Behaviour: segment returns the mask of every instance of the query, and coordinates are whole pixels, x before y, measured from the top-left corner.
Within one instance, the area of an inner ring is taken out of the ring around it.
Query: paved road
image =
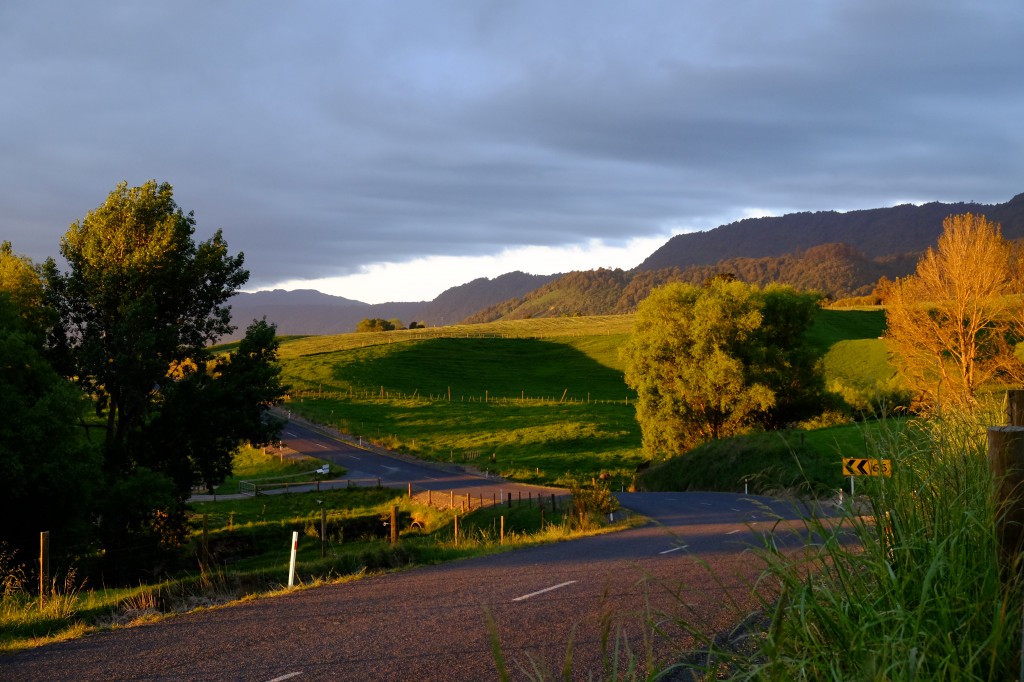
[[[652,640],[656,658],[672,658],[675,647],[690,645],[690,639],[674,622],[680,616],[709,632],[724,631],[757,607],[750,590],[761,564],[747,548],[760,543],[759,534],[777,530],[775,514],[794,515],[786,505],[764,498],[708,493],[622,494],[622,503],[656,521],[628,531],[294,592],[285,596],[181,616],[159,623],[115,631],[0,658],[0,680],[323,680],[486,680],[498,677],[487,621],[489,613],[514,679],[523,679],[519,669],[560,671],[571,639],[573,679],[601,676],[603,632],[624,637],[639,660],[646,658],[643,631],[656,621],[669,637]],[[455,484],[465,474],[438,475],[439,491]],[[397,467],[391,482],[404,481],[417,465]],[[315,435],[295,429],[291,447],[303,438],[316,442]]]
[[[342,435],[327,428],[308,424],[293,418],[282,430],[282,439],[293,450],[329,461],[344,467],[347,471],[346,478],[358,480],[380,479],[383,486],[404,488],[411,482],[415,491],[453,492],[457,495],[482,495],[486,498],[511,492],[517,496],[520,492],[525,497],[528,492],[534,495],[565,494],[566,490],[520,484],[493,477],[485,477],[456,465],[428,462],[394,453],[389,454],[378,448],[360,447],[343,439]]]

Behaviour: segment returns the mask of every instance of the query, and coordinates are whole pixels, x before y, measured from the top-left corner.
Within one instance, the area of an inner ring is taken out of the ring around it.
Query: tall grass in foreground
[[[1002,422],[991,414],[972,418],[959,416],[923,421],[899,421],[868,436],[870,454],[892,460],[893,478],[858,479],[858,498],[846,498],[841,515],[808,519],[801,533],[801,547],[769,535],[758,552],[766,565],[756,589],[762,607],[729,633],[701,633],[695,623],[676,623],[682,630],[693,634],[701,650],[690,652],[669,668],[651,668],[643,654],[650,640],[665,636],[661,619],[652,614],[641,648],[614,635],[615,650],[605,652],[605,680],[714,679],[789,681],[794,680],[1024,680],[1021,653],[1024,586],[1021,560],[1003,570],[996,528],[997,513],[986,450],[986,426]],[[500,679],[510,679],[495,629],[490,632]],[[536,670],[519,670],[528,680],[568,679],[568,675]],[[565,663],[571,667],[571,644]],[[625,664],[609,670],[609,662]]]
[[[779,680],[1018,680],[1022,622],[1020,566],[1015,566],[1001,579],[993,486],[985,449],[985,426],[1002,421],[990,416],[980,419],[952,417],[908,424],[902,429],[878,434],[877,453],[892,460],[893,478],[862,481],[866,499],[849,501],[838,533],[830,532],[828,520],[811,522],[810,532],[823,541],[798,554],[766,550],[767,580],[780,586],[779,597],[764,606],[773,615],[754,655],[726,663],[737,678]],[[857,542],[842,541],[851,534]]]

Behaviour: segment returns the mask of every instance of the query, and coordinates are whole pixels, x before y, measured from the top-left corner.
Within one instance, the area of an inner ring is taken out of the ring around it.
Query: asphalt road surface
[[[780,532],[779,516],[799,516],[789,505],[765,498],[715,493],[629,493],[620,495],[622,505],[652,519],[650,524],[625,531],[293,592],[283,596],[219,608],[0,657],[0,680],[242,680],[246,681],[375,680],[497,680],[495,641],[513,679],[524,679],[540,671],[558,677],[569,657],[573,679],[601,678],[608,665],[673,660],[694,643],[680,623],[685,621],[710,634],[726,631],[758,607],[751,591],[762,565],[750,548],[761,544],[763,533]],[[295,449],[314,447],[355,473],[381,475],[388,484],[467,488],[509,484],[399,460],[375,460],[364,451],[350,452],[332,439],[292,424],[288,444]]]

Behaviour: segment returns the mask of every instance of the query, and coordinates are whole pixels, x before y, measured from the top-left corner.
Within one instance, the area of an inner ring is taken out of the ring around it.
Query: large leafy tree
[[[60,245],[69,268],[62,273],[52,259],[44,267],[46,297],[60,316],[48,344],[60,367],[96,399],[97,412],[102,416],[104,466],[113,503],[104,513],[106,527],[120,536],[153,524],[157,509],[164,526],[181,527],[174,517],[191,487],[197,483],[216,484],[229,469],[229,453],[243,440],[263,441],[271,436],[261,416],[282,392],[276,373],[274,327],[263,323],[255,327],[256,338],[242,344],[260,348],[239,362],[261,367],[260,386],[241,386],[230,368],[235,358],[214,361],[207,346],[232,330],[228,300],[248,279],[241,254],[231,255],[221,232],[198,244],[194,239],[195,219],[176,205],[171,185],[152,181],[135,188],[121,182],[100,206],[70,226]],[[213,413],[225,419],[213,424]]]
[[[675,282],[656,289],[638,307],[634,333],[624,348],[627,383],[638,392],[637,414],[646,451],[653,456],[677,454],[708,440],[736,434],[757,426],[769,426],[808,415],[821,406],[822,382],[816,367],[817,356],[802,339],[817,309],[817,296],[776,285],[763,289],[726,278],[717,278],[700,287]]]
[[[104,203],[81,220],[72,224],[62,240],[60,250],[71,269],[60,274],[52,260],[45,266],[50,299],[60,313],[61,326],[54,346],[65,349],[81,384],[96,395],[106,417],[106,444],[108,465],[115,470],[132,467],[131,454],[124,449],[130,431],[144,423],[169,367],[203,352],[205,345],[232,331],[227,301],[248,278],[241,255],[231,256],[220,231],[198,246],[194,241],[195,221],[192,213],[186,214],[174,203],[172,186],[151,181],[135,188],[121,182]]]
[[[919,407],[938,410],[944,405],[968,410],[976,405],[978,389],[993,379],[1018,380],[1024,376],[1024,368],[1014,354],[1012,342],[1022,331],[1015,283],[1011,246],[1001,237],[1000,226],[981,216],[963,214],[946,217],[937,247],[928,250],[918,263],[915,273],[890,285],[886,291],[887,340],[905,380],[917,392]]]

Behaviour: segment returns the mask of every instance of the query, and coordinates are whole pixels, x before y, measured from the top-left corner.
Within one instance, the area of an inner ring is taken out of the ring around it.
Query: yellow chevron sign
[[[844,476],[853,476],[857,475],[870,476],[879,476],[883,475],[888,477],[892,476],[891,460],[885,459],[849,458],[844,458],[842,462]]]

